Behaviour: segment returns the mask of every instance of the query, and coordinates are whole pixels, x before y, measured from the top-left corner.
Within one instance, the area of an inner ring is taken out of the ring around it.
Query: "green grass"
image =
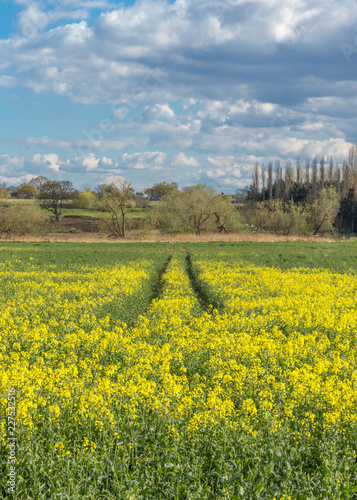
[[[63,210],[61,218],[68,215],[83,216],[89,216],[95,218],[106,218],[110,215],[106,212],[90,210],[86,209],[72,208],[67,209],[67,208]],[[43,212],[48,214],[49,216],[50,212],[48,210],[42,209]]]
[[[62,217],[67,215],[86,216],[97,218],[108,218],[111,216],[106,212],[98,210],[94,210],[75,208],[65,208],[63,210]],[[151,202],[147,209],[136,207],[126,214],[127,219],[136,218],[146,218],[150,216],[151,210],[151,205],[157,202]],[[3,200],[5,207],[11,204],[18,203],[22,205],[36,205],[38,202],[34,199],[17,199],[11,198]],[[45,209],[42,209],[42,212],[47,215],[51,215],[51,212]]]
[[[209,252],[212,259],[219,259],[228,262],[233,262],[237,260],[243,260],[250,264],[260,266],[275,267],[284,270],[301,267],[312,268],[322,268],[329,269],[336,272],[345,272],[350,269],[357,270],[357,241],[353,241],[326,243],[296,242],[276,242],[272,243],[264,242],[249,242],[231,243],[221,242],[199,243],[188,243],[184,245],[190,250],[193,250],[197,256],[201,253]]]
[[[2,202],[5,206],[9,204],[18,203],[22,204],[23,205],[32,205],[36,203],[36,200],[32,199],[23,199],[10,198],[2,200]]]
[[[86,216],[97,218],[110,218],[110,216],[107,212],[84,209],[74,208],[72,209],[67,209],[63,210],[62,217],[67,215]],[[127,219],[138,218],[146,218],[150,216],[150,211],[138,210],[134,209],[134,210],[127,213],[126,216]],[[48,210],[43,209],[43,212],[49,214]]]
[[[49,265],[54,266],[56,270],[69,270],[77,268],[83,265],[104,267],[117,264],[137,261],[144,258],[149,259],[156,259],[158,254],[167,254],[167,245],[164,243],[127,243],[124,245],[108,243],[76,243],[60,242],[54,243],[48,242],[28,243],[0,242],[0,263],[10,261],[16,259],[18,271],[25,271],[29,265],[36,266],[40,269],[46,269]]]

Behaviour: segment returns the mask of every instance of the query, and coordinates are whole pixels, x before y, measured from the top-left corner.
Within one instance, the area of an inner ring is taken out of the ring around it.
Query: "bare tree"
[[[306,189],[308,190],[310,186],[310,161],[308,160],[307,159],[305,164],[306,182]]]
[[[317,198],[317,176],[318,178],[317,171],[317,158],[316,155],[313,159],[312,164],[312,177],[311,181],[312,185],[312,199],[314,202]]]
[[[333,182],[334,164],[332,156],[331,155],[330,159],[327,176],[327,179],[330,186],[331,186]]]
[[[38,192],[42,186],[47,182],[50,180],[47,177],[43,176],[38,176],[33,178],[32,178],[29,183],[35,187]]]
[[[296,182],[299,186],[301,184],[302,178],[302,172],[301,163],[299,158],[297,158],[296,165]]]
[[[197,235],[201,234],[202,230],[204,230],[208,224],[209,220],[212,215],[214,210],[213,203],[217,194],[214,189],[206,185],[197,184],[188,191],[178,198],[179,204],[177,207],[179,210],[182,218],[185,223],[194,228]]]
[[[290,194],[294,177],[294,171],[290,161],[286,163],[284,179],[285,187],[285,197],[286,201],[290,199]]]
[[[252,183],[251,187],[252,193],[252,197],[254,201],[258,201],[259,197],[259,167],[258,162],[256,162],[253,169],[252,178]]]
[[[266,175],[264,163],[263,163],[261,168],[261,172],[262,190],[262,199],[265,200],[265,196],[266,180]]]
[[[39,184],[38,193],[38,197],[41,207],[51,212],[55,217],[56,222],[58,222],[64,208],[68,207],[75,194],[75,190],[73,188],[73,184],[69,181],[55,181],[47,180],[40,185]]]
[[[105,223],[110,231],[112,236],[125,238],[126,234],[126,215],[130,209],[135,206],[134,197],[134,190],[130,182],[124,179],[116,183],[114,182],[107,184],[101,184],[98,189],[98,200],[100,207],[110,215],[110,219]]]
[[[357,169],[357,143],[350,148],[349,153],[348,163],[351,169]]]
[[[337,165],[336,182],[336,189],[338,194],[340,194],[341,190],[341,169],[339,165]]]
[[[274,197],[279,200],[282,194],[282,183],[283,185],[282,178],[282,169],[280,165],[280,161],[279,159],[275,161],[275,187],[274,192],[275,190]]]
[[[272,199],[273,193],[273,166],[272,162],[269,162],[268,167],[268,193],[269,199]]]
[[[352,186],[352,178],[350,165],[346,162],[344,162],[342,168],[342,193],[344,196],[348,193]]]
[[[320,191],[324,188],[325,178],[325,160],[324,156],[322,156],[320,162]]]

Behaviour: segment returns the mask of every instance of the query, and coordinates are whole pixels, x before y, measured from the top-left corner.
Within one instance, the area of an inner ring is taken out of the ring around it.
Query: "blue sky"
[[[253,166],[279,158],[283,161],[325,156],[341,163],[348,155],[349,148],[357,141],[357,13],[354,0],[292,0],[286,3],[279,0],[146,0],[122,2],[110,2],[106,0],[16,0],[0,0],[0,181],[13,186],[40,174],[56,180],[71,180],[78,189],[121,177],[129,179],[138,190],[160,181],[176,181],[182,186],[199,182],[207,182],[228,193],[249,184]]]

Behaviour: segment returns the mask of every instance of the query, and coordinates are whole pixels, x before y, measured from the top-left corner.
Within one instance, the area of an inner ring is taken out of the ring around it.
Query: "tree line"
[[[126,180],[99,185],[96,190],[86,189],[82,192],[76,191],[70,181],[55,181],[39,176],[15,188],[0,187],[0,204],[4,207],[11,194],[13,198],[37,199],[37,205],[10,204],[6,209],[0,210],[0,233],[21,232],[37,232],[44,229],[44,221],[40,214],[39,209],[47,210],[51,214],[52,225],[60,222],[64,209],[79,208],[106,212],[109,216],[103,217],[102,222],[108,235],[119,238],[126,238],[128,221],[133,229],[149,231],[155,229],[168,233],[192,232],[198,235],[205,231],[227,232],[240,231],[245,229],[241,214],[232,203],[232,197],[219,193],[213,188],[204,184],[199,184],[179,189],[176,183],[159,182],[141,192],[135,192],[130,182]],[[136,209],[141,210],[149,209],[151,217],[128,219],[128,213]]]
[[[255,225],[261,229],[288,234],[353,233],[357,232],[357,144],[350,149],[348,159],[341,165],[335,164],[333,158],[327,159],[323,157],[305,161],[303,166],[298,158],[294,166],[289,160],[283,168],[280,159],[269,163],[266,169],[264,165],[255,164],[253,171],[252,180],[245,197],[243,210],[248,223]]]
[[[237,190],[235,196],[226,195],[205,184],[198,184],[180,189],[176,183],[160,182],[140,192],[135,192],[130,182],[126,180],[99,185],[95,190],[88,188],[79,193],[68,180],[55,181],[39,175],[15,188],[0,184],[0,234],[41,232],[49,228],[48,219],[44,220],[41,209],[49,211],[52,227],[60,222],[64,209],[78,208],[106,212],[107,216],[101,219],[106,231],[110,236],[125,238],[128,231],[134,229],[148,232],[155,229],[165,233],[176,233],[191,232],[199,235],[204,231],[225,233],[246,231],[248,227],[259,230],[285,234],[309,235],[357,232],[357,144],[351,148],[347,160],[341,165],[335,164],[332,158],[314,158],[302,164],[298,158],[294,166],[289,160],[283,168],[280,159],[265,165],[255,164],[251,184],[248,188]],[[36,204],[5,203],[21,198],[38,200]],[[148,217],[127,217],[134,210],[150,212]]]

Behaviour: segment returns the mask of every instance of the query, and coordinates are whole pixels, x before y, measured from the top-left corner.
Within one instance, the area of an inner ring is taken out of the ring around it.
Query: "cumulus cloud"
[[[226,186],[244,187],[250,183],[251,179],[252,168],[255,163],[261,161],[262,157],[255,157],[251,155],[246,157],[221,156],[213,157],[208,157],[207,160],[210,166],[206,171],[201,171],[200,174],[204,174],[207,178],[215,183],[217,187],[228,187]]]
[[[110,7],[106,1],[85,1],[51,0],[46,2],[46,6],[35,0],[17,0],[14,2],[21,5],[25,8],[17,15],[17,22],[19,34],[26,37],[31,36],[51,25],[62,20],[69,20],[86,19],[90,17],[90,11],[93,9]]]
[[[16,156],[2,155],[0,158],[0,175],[4,178],[8,177],[9,178],[13,177],[17,173],[21,172],[21,173],[25,174],[24,169],[24,158],[20,156],[20,157]]]
[[[111,105],[110,127],[108,131],[95,124],[91,128],[87,123],[79,134],[60,139],[52,137],[19,137],[14,142],[25,150],[23,156],[1,157],[0,168],[23,175],[36,169],[55,174],[120,174],[125,171],[175,173],[197,179],[221,179],[225,184],[246,182],[255,157],[264,162],[271,158],[291,159],[325,155],[342,162],[356,138],[357,119],[354,112],[356,101],[355,65],[357,53],[354,27],[357,17],[352,0],[313,0],[306,2],[295,0],[282,4],[280,0],[175,0],[140,0],[129,5],[101,0],[51,0],[45,10],[41,1],[17,0],[22,9],[17,18],[17,30],[12,38],[0,40],[0,87],[4,90],[21,86],[37,94],[51,93],[88,106],[103,101]],[[30,159],[25,152],[29,146],[35,153]]]
[[[0,43],[0,59],[13,64],[17,71],[27,73],[24,83],[37,92],[48,90],[65,94],[78,101],[89,102],[101,98],[116,100],[119,94],[129,97],[134,87],[144,87],[150,71],[159,65],[163,68],[167,77],[161,87],[174,96],[185,98],[214,94],[223,96],[227,91],[239,99],[245,91],[251,98],[274,103],[283,91],[288,99],[298,101],[308,89],[302,85],[298,92],[291,93],[291,85],[313,74],[321,78],[324,85],[333,84],[331,64],[337,69],[335,83],[343,67],[346,80],[354,78],[353,69],[347,64],[339,47],[346,38],[346,26],[350,26],[352,41],[354,36],[352,28],[356,16],[350,0],[331,0],[328,6],[321,0],[312,0],[309,4],[296,0],[283,7],[279,1],[227,2],[226,8],[218,8],[217,3],[209,0],[186,0],[173,2],[144,0],[125,7],[111,6],[105,2],[58,2],[55,9],[45,12],[37,2],[28,2],[26,8],[19,14],[19,26],[32,25],[39,27],[30,38],[15,37]],[[86,19],[93,7],[105,9],[93,25],[89,26]],[[71,16],[80,20],[44,29],[49,25]],[[312,63],[302,67],[300,61],[305,58]]]
[[[125,169],[129,169],[142,170],[146,169],[153,170],[163,170],[163,165],[167,155],[164,152],[156,151],[154,152],[146,152],[136,153],[130,154],[126,153],[122,155],[119,161],[120,166]]]
[[[81,174],[85,173],[91,175],[95,175],[93,179],[97,180],[100,176],[112,174],[119,174],[121,171],[117,163],[112,158],[104,157],[96,157],[93,153],[74,158],[67,160],[54,153],[49,154],[36,154],[32,156],[18,155],[6,155],[0,156],[0,175],[6,182],[10,182],[10,179],[15,178],[22,182],[27,181],[35,176],[42,175],[55,180],[60,180],[64,178],[71,180],[73,175]]]
[[[32,160],[34,164],[39,166],[39,168],[44,168],[50,171],[57,172],[59,172],[61,167],[62,162],[60,160],[57,154],[47,154],[43,155],[37,154],[33,156]]]
[[[143,117],[144,121],[148,121],[160,119],[172,119],[175,117],[175,113],[168,104],[157,104],[153,106],[147,106],[144,108]]]
[[[184,152],[180,152],[179,154],[174,156],[172,160],[171,165],[174,167],[183,168],[195,168],[200,167],[201,163],[198,159],[192,156],[191,157],[187,157]]]

